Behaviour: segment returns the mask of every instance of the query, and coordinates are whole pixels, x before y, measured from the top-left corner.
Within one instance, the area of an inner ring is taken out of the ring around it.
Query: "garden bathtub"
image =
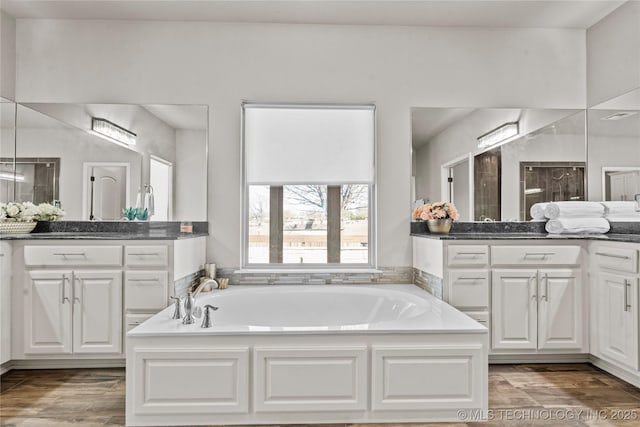
[[[173,307],[167,308],[127,334],[127,425],[178,425],[456,421],[464,419],[459,412],[481,414],[487,410],[487,330],[480,324],[414,285],[313,285],[243,286],[198,295],[196,305],[212,304],[220,309],[212,313],[213,328],[200,328],[200,320],[189,326],[171,318]]]

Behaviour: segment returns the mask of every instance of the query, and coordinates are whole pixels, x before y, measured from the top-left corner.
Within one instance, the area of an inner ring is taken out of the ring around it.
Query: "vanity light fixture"
[[[136,134],[128,130],[105,119],[101,118],[92,117],[92,121],[91,128],[94,134],[119,144],[127,146],[136,144]]]
[[[484,148],[492,146],[518,135],[519,133],[519,122],[513,122],[511,123],[506,123],[497,128],[490,131],[484,134],[477,138],[479,148]]]
[[[530,189],[525,189],[524,193],[526,194],[524,195],[529,195],[542,193],[544,191],[540,188],[528,188]]]
[[[621,112],[617,112],[608,116],[601,118],[601,120],[610,120],[612,121],[624,119],[634,115],[637,114],[637,111],[623,111]]]
[[[17,173],[14,175],[13,173],[7,172],[0,172],[0,180],[23,182],[25,181],[25,176],[21,174]]]

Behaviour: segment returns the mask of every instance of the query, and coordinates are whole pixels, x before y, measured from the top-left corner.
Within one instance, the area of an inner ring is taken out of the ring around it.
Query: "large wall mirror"
[[[200,105],[149,105],[24,103],[15,107],[15,151],[5,150],[4,137],[0,165],[0,173],[6,175],[0,195],[0,201],[10,200],[57,203],[66,211],[65,220],[123,220],[123,208],[136,207],[148,209],[150,221],[207,221],[207,157],[208,107]],[[3,134],[6,126],[3,119]]]
[[[444,200],[452,201],[458,208],[462,221],[525,221],[530,219],[529,210],[534,203],[547,201],[586,200],[586,110],[522,109],[412,108],[413,187],[414,200],[421,202]]]
[[[15,139],[16,104],[10,100],[0,97],[0,158],[3,162],[0,162],[0,201],[14,200],[14,187],[15,179],[14,175]]]
[[[588,109],[588,124],[589,194],[591,200],[610,200],[621,201],[634,200],[636,195],[640,195],[640,88],[634,90]]]

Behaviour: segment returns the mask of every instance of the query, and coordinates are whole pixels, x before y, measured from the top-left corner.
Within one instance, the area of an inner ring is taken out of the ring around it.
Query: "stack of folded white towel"
[[[604,233],[608,232],[610,228],[609,222],[604,218],[605,214],[605,207],[600,202],[587,202],[568,201],[562,202],[541,203],[533,205],[530,211],[531,215],[534,220],[538,220],[548,219],[545,228],[548,233],[557,234]]]

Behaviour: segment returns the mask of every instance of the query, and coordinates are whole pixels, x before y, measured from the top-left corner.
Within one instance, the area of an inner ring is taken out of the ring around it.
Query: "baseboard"
[[[590,356],[590,362],[595,366],[636,387],[640,388],[640,373],[631,373],[628,369],[620,367],[614,364],[599,358],[595,356]]]
[[[85,368],[121,368],[126,366],[126,359],[86,359],[82,360],[76,359],[42,359],[40,360],[15,360],[1,366],[5,369],[5,365],[10,364],[9,369],[62,369]]]
[[[586,363],[590,362],[590,354],[529,354],[531,355],[523,354],[489,354],[489,364],[508,364],[531,363]]]
[[[13,363],[12,361],[8,361],[1,365],[0,366],[0,376],[3,375],[13,369]]]

